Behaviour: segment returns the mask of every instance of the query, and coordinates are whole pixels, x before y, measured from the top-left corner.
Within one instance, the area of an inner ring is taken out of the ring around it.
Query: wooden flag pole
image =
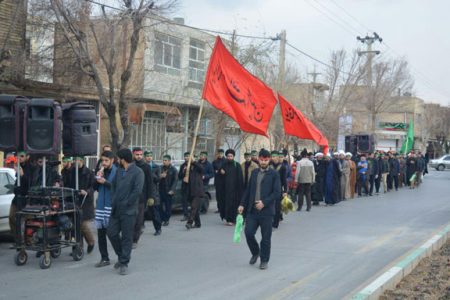
[[[203,110],[204,102],[205,102],[202,98],[199,111],[196,125],[194,134],[193,141],[188,162],[186,171],[185,176],[183,180],[186,183],[190,182],[189,181],[189,175],[190,171],[191,163],[193,159],[193,153],[194,153],[197,140],[197,138],[200,122]]]

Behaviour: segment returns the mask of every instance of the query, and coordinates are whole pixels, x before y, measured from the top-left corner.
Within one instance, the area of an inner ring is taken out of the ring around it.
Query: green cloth
[[[410,119],[410,122],[406,138],[402,145],[400,152],[406,155],[408,153],[413,149],[414,141],[414,126],[413,119]]]
[[[241,241],[241,234],[243,226],[243,216],[240,214],[238,214],[236,218],[236,223],[235,228],[234,235],[233,239],[234,243],[240,243]]]

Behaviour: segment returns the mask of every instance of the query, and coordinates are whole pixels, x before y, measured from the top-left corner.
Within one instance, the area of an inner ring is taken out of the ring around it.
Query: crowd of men
[[[102,257],[95,267],[103,267],[111,264],[107,244],[108,237],[119,260],[114,266],[123,275],[127,274],[132,249],[137,248],[144,229],[146,217],[152,220],[155,236],[162,235],[162,227],[170,225],[174,197],[177,191],[177,184],[181,183],[180,195],[186,229],[201,228],[200,212],[209,194],[210,182],[213,178],[217,204],[217,214],[226,226],[234,226],[238,213],[246,217],[245,233],[252,256],[250,264],[261,258],[260,269],[266,269],[270,256],[271,231],[278,228],[283,218],[280,201],[289,195],[297,204],[297,210],[301,212],[306,198],[306,211],[311,211],[313,205],[319,205],[322,201],[328,206],[356,197],[378,195],[382,186],[385,193],[407,186],[414,188],[419,186],[422,176],[427,173],[427,161],[420,152],[412,152],[405,157],[393,152],[382,152],[354,155],[342,151],[336,152],[332,155],[319,153],[313,154],[305,149],[298,155],[290,156],[287,150],[270,152],[264,149],[245,153],[243,163],[238,162],[232,149],[218,149],[214,162],[208,161],[208,152],[201,152],[199,157],[194,155],[190,162],[190,152],[183,153],[185,161],[178,169],[172,164],[171,155],[164,155],[162,165],[157,165],[153,159],[153,153],[140,148],[122,149],[114,153],[109,145],[105,145],[95,170],[90,170],[86,165],[84,157],[63,157],[60,175],[55,164],[47,164],[46,185],[67,187],[77,189],[83,200],[81,208],[82,214],[81,232],[87,244],[87,254],[92,253],[95,246],[95,235],[92,231],[92,222],[96,226],[99,252]],[[20,166],[20,187],[15,187],[16,196],[26,196],[30,188],[42,186],[43,178],[43,156],[31,157],[24,152],[19,152],[16,159]],[[11,230],[15,233],[15,213],[20,206],[15,197],[9,214]],[[263,237],[259,246],[255,239],[255,234],[259,226]]]

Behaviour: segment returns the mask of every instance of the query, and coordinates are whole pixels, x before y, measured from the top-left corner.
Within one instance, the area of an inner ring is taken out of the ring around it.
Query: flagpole
[[[193,157],[193,152],[195,151],[195,147],[196,145],[198,132],[201,118],[203,110],[204,102],[205,102],[202,97],[199,111],[196,125],[194,135],[191,149],[188,162],[186,171],[185,176],[183,180],[186,184],[187,183],[189,182],[189,178],[190,168]]]

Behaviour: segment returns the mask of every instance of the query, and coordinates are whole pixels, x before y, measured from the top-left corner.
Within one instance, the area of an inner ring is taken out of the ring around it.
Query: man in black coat
[[[72,157],[62,157],[63,167],[61,171],[61,175],[64,188],[65,187],[69,187],[71,179],[72,171],[72,167],[73,161]]]
[[[81,208],[82,214],[81,232],[86,241],[88,245],[87,250],[87,254],[91,253],[94,248],[95,242],[94,235],[91,228],[93,221],[95,217],[94,200],[94,190],[95,178],[93,172],[86,167],[84,157],[75,157],[75,160],[78,165],[78,190],[80,194],[80,202],[79,204]],[[69,181],[69,187],[75,189],[76,189],[76,165],[74,165]]]
[[[192,228],[200,228],[201,226],[200,213],[201,207],[203,203],[205,195],[203,184],[203,174],[204,172],[202,164],[196,161],[192,161],[190,167],[189,178],[187,183],[189,187],[189,196],[191,203],[191,211],[189,217],[185,226],[188,230]]]
[[[143,231],[145,206],[150,198],[154,198],[153,193],[153,186],[152,173],[149,166],[143,158],[144,154],[142,148],[137,147],[133,149],[133,158],[136,166],[140,168],[143,172],[145,177],[143,186],[139,201],[138,208],[138,212],[135,225],[133,240],[133,249],[137,248],[137,244],[141,235]]]
[[[120,167],[112,183],[112,203],[111,216],[107,231],[108,236],[118,258],[118,262],[114,266],[115,269],[119,269],[119,274],[124,275],[128,274],[128,265],[131,255],[134,229],[136,222],[136,218],[144,184],[145,176],[143,171],[133,163],[132,152],[128,149],[121,149],[118,153]]]
[[[279,173],[273,169],[269,168],[270,158],[270,152],[264,149],[259,152],[259,162],[260,168],[253,171],[248,188],[244,191],[238,211],[241,214],[246,212],[246,219],[245,234],[248,246],[252,255],[249,264],[254,265],[259,257],[261,258],[260,269],[267,269],[270,256],[273,218],[275,214],[275,204],[281,193],[281,187]],[[261,233],[262,237],[260,246],[256,240],[255,235],[258,227],[261,227]]]
[[[159,189],[160,179],[161,170],[159,165],[154,162],[153,157],[153,152],[149,151],[145,151],[144,154],[146,163],[149,165],[152,176],[152,193],[153,199],[149,202],[147,202],[146,214],[150,216],[154,227],[155,231],[154,235],[157,236],[161,235],[162,222],[161,219],[161,199]]]
[[[287,195],[287,186],[286,169],[285,167],[280,160],[280,154],[278,151],[274,150],[271,154],[272,160],[270,164],[270,167],[277,171],[279,173],[281,188],[281,192],[278,200],[276,201],[275,206],[275,210],[276,210],[273,222],[273,228],[277,229],[279,225],[279,223],[282,218],[281,205],[281,201],[283,197]]]
[[[214,213],[218,213],[224,210],[223,208],[224,206],[224,197],[225,191],[224,178],[219,173],[220,170],[223,166],[226,161],[225,157],[224,156],[224,150],[222,149],[218,149],[216,158],[212,163],[214,171],[214,184],[216,191],[217,211]],[[223,216],[221,216],[222,218],[223,220]]]
[[[188,220],[189,216],[189,212],[188,208],[189,202],[189,184],[184,181],[184,180],[186,173],[188,162],[190,158],[190,153],[185,151],[184,156],[185,162],[181,165],[179,171],[178,176],[178,180],[182,181],[181,190],[181,200],[183,213],[183,217],[180,221],[184,222]]]
[[[170,220],[172,207],[173,197],[175,193],[177,184],[178,174],[176,169],[171,163],[171,156],[166,154],[163,158],[163,165],[161,169],[160,179],[159,186],[159,190],[161,201],[161,217],[163,226],[168,226]]]

